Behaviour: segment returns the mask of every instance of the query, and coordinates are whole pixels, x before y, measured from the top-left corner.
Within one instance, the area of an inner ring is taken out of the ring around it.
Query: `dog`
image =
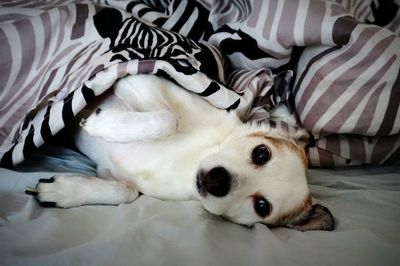
[[[260,222],[272,227],[283,226],[303,231],[310,230],[333,230],[334,218],[327,208],[318,204],[313,205],[306,178],[306,172],[308,164],[305,149],[304,136],[306,131],[292,135],[261,123],[242,123],[235,111],[219,110],[197,95],[189,92],[169,80],[153,75],[130,75],[116,82],[113,88],[98,99],[96,103],[85,108],[78,116],[80,124],[74,135],[74,141],[77,148],[97,164],[97,177],[77,175],[57,175],[49,179],[40,179],[36,186],[28,188],[26,193],[34,196],[42,206],[68,208],[91,204],[106,204],[115,205],[132,202],[141,194],[165,200],[199,200],[206,211],[238,224],[250,226]]]

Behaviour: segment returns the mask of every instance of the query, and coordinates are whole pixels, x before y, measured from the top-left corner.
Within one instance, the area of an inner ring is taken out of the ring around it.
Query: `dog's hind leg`
[[[27,188],[26,194],[33,195],[43,207],[55,207],[66,208],[84,205],[102,204],[109,205],[117,205],[130,202],[136,199],[139,194],[138,190],[132,185],[120,181],[110,180],[105,180],[94,177],[70,175],[58,175],[48,179],[40,179],[35,188]]]
[[[90,115],[89,118],[81,121],[80,126],[92,136],[99,137],[109,142],[124,143],[141,140],[162,139],[176,132],[177,124],[177,120],[174,114],[168,110],[163,110],[148,112],[139,112],[122,110],[113,108],[107,109],[99,109]]]

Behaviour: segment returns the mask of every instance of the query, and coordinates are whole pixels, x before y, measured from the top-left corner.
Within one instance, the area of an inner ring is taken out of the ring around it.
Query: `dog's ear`
[[[315,140],[313,136],[313,135],[303,128],[299,128],[301,129],[297,129],[293,137],[296,143],[297,144],[307,149],[308,148],[315,146]]]
[[[289,132],[283,133],[284,137],[295,141],[295,143],[301,146],[306,149],[315,146],[315,140],[312,134],[310,133],[304,128],[300,125],[296,118],[294,114],[290,112],[287,106],[283,104],[281,104],[273,108],[270,114],[270,120],[277,122],[279,121],[286,123],[290,127],[296,130],[289,130]]]
[[[303,220],[298,221],[293,224],[287,225],[287,227],[301,231],[317,230],[332,231],[334,228],[334,220],[333,216],[329,210],[325,207],[318,204],[313,205],[308,214]]]

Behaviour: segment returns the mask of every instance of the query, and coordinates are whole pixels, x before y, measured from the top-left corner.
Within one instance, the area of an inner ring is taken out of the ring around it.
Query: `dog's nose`
[[[214,196],[219,197],[223,197],[227,195],[230,189],[231,185],[231,174],[223,167],[219,166],[211,169],[203,176],[203,185],[208,193],[209,193]]]

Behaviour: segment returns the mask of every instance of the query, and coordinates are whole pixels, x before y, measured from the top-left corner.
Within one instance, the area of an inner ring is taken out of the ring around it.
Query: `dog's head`
[[[306,179],[307,159],[304,147],[306,132],[292,136],[258,125],[246,126],[246,129],[224,141],[216,151],[204,158],[200,165],[197,175],[196,184],[200,199],[205,209],[214,214],[220,215],[233,222],[249,226],[255,223],[262,223],[272,226],[284,226],[301,230],[333,230],[333,217],[327,208],[317,204],[313,206]]]

